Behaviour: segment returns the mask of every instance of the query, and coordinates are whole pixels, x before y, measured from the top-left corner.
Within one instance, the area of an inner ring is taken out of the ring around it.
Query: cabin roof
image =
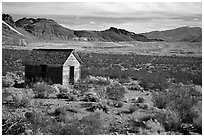
[[[79,62],[80,63],[82,63],[82,61],[78,55],[74,50],[75,49],[33,49],[30,55],[26,57],[25,62],[25,64],[38,64],[43,65],[54,64],[63,65],[70,55],[72,52],[73,54]]]

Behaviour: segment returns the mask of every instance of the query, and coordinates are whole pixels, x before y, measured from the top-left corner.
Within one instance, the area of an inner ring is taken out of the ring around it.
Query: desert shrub
[[[99,113],[95,113],[88,115],[83,117],[83,118],[79,120],[77,119],[73,119],[66,121],[66,123],[62,126],[60,128],[56,128],[59,130],[52,130],[52,133],[58,135],[95,135],[99,133],[102,128],[102,122]]]
[[[20,78],[15,74],[11,72],[7,72],[5,76],[2,77],[2,87],[11,87],[16,83],[14,82]]]
[[[58,121],[56,122],[66,122],[67,116],[65,115],[61,115],[63,114],[56,116],[56,118],[54,118]]]
[[[168,122],[169,123],[162,122],[166,129],[170,130],[174,129],[175,131],[181,124],[182,123],[193,123],[193,119],[197,118],[196,117],[196,114],[194,110],[192,109],[201,99],[201,93],[196,91],[192,86],[182,85],[174,84],[169,87],[169,91],[164,92],[159,95],[159,93],[153,95],[153,102],[155,103],[156,107],[161,108],[167,109],[166,113],[164,116],[164,121]]]
[[[45,82],[38,82],[34,84],[32,88],[35,94],[35,97],[38,98],[46,98],[55,93],[56,93],[56,89],[49,85]]]
[[[66,115],[66,109],[62,107],[58,107],[60,108],[56,108],[54,112],[54,115],[57,116],[62,115]]]
[[[99,110],[101,110],[105,112],[105,113],[109,113],[109,110],[106,104],[100,103],[95,103],[86,108],[87,111],[93,112]]]
[[[104,86],[97,86],[99,87],[95,87],[95,92],[96,92],[98,97],[101,99],[106,99],[107,97],[106,91],[106,87]]]
[[[179,113],[180,117],[181,118],[183,123],[192,123],[194,116],[195,118],[195,114],[192,110],[192,107],[196,105],[200,100],[201,102],[201,97],[202,97],[201,93],[196,91],[194,88],[195,87],[189,86],[173,85],[170,89],[171,94],[170,94],[169,98],[170,98],[168,105],[168,107],[173,108]]]
[[[168,88],[168,84],[167,80],[165,76],[165,74],[163,74],[160,72],[157,73],[159,74],[151,74],[147,73],[143,75],[140,79],[140,81],[139,85],[145,89],[154,89],[163,90],[167,88]]]
[[[192,110],[195,114],[196,115],[193,119],[193,126],[194,124],[195,129],[198,133],[202,134],[202,103],[200,100],[198,103],[193,106]]]
[[[143,135],[154,135],[161,134],[165,134],[165,130],[161,124],[157,121],[151,119],[147,121],[146,120],[145,124],[147,127],[147,129],[140,129],[138,134]]]
[[[121,78],[117,79],[118,82],[122,84],[130,82],[130,78]]]
[[[140,121],[144,121],[145,122],[149,120],[155,120],[156,119],[155,114],[152,113],[143,115],[142,116],[137,118],[139,122]]]
[[[164,130],[161,125],[161,124],[158,123],[158,122],[150,120],[143,122],[145,121],[139,121],[133,117],[131,117],[129,118],[122,123],[120,124],[113,122],[110,124],[109,131],[110,133],[114,133],[126,135],[130,133],[137,134],[135,135],[141,134],[139,135],[143,134],[147,134],[143,131],[145,131],[149,132],[149,134],[158,134],[158,132],[164,132]]]
[[[99,97],[98,97],[96,92],[89,92],[85,93],[85,94],[82,99],[82,101],[89,102],[98,102],[99,101]]]
[[[139,82],[137,81],[131,81],[131,82],[127,84],[127,88],[130,90],[141,90],[142,88],[139,84]]]
[[[56,98],[63,99],[69,99],[69,94],[67,93],[60,93],[56,95],[58,97]]]
[[[46,87],[48,86],[47,83],[43,82],[40,83],[39,81],[37,84],[36,82],[33,86],[33,90],[35,93],[35,97],[38,98],[45,98],[46,96]]]
[[[139,107],[138,106],[134,104],[135,105],[130,105],[128,109],[128,112],[131,113],[132,113],[139,109]]]
[[[14,79],[10,78],[11,77],[2,76],[2,87],[11,87],[15,84]]]
[[[110,86],[107,87],[106,92],[109,99],[119,101],[123,99],[126,92],[126,89],[119,83],[115,81],[116,82],[112,82],[110,85]]]
[[[80,91],[79,93],[83,95],[83,94],[87,92],[89,88],[89,84],[88,84],[83,81],[82,81],[78,83],[77,82],[74,86],[74,89]]]
[[[81,127],[83,127],[81,131],[81,133],[83,133],[85,135],[95,135],[99,133],[102,127],[102,123],[101,118],[99,113],[93,113],[95,114],[91,114],[82,118],[80,121]]]
[[[93,106],[93,103],[91,102],[84,102],[86,103],[81,103],[81,107],[83,108],[87,108]]]
[[[70,95],[69,99],[67,100],[70,101],[78,101],[78,99],[77,95]]]
[[[30,106],[30,101],[32,97],[32,93],[28,93],[31,92],[26,90],[28,89],[21,89],[11,88],[7,88],[3,90],[2,95],[3,99],[3,103],[4,103],[12,107],[18,108],[21,107],[26,107]]]
[[[11,115],[10,117],[7,113],[5,117],[5,113],[4,112],[6,111],[3,111],[4,115],[2,117],[2,134],[5,135],[19,135],[25,132],[26,128],[26,121],[23,117],[19,117],[15,115],[11,114]]]
[[[89,75],[85,80],[86,82],[90,84],[103,85],[109,85],[110,84],[110,80],[107,78],[99,76],[95,76],[97,77]]]
[[[155,116],[158,121],[164,126],[167,131],[178,131],[182,123],[181,120],[179,113],[175,110],[171,109],[167,109],[166,111],[159,113]]]
[[[168,99],[169,99],[165,92],[156,92],[152,93],[153,97],[153,101],[155,106],[160,109],[166,108],[166,107],[168,103]]]
[[[81,119],[72,118],[70,119],[66,119],[65,115],[61,114],[61,108],[59,114],[56,118],[57,119],[52,119],[51,117],[44,115],[46,114],[35,110],[34,110],[25,114],[27,116],[25,116],[29,123],[28,129],[31,129],[33,134],[42,134],[61,135],[95,135],[99,133],[102,128],[102,122],[99,113],[95,113],[85,116]],[[63,122],[63,124],[57,123],[59,122]]]
[[[29,112],[27,112],[25,113],[25,117],[29,124],[28,125],[28,129],[32,130],[32,133],[35,134],[50,134],[51,131],[49,130],[54,129],[52,128],[60,125],[56,123],[58,122],[56,121],[50,117],[48,116],[44,113],[38,110],[33,110]]]
[[[58,85],[57,84],[57,88],[58,88],[60,93],[71,93],[72,90],[70,86]]]
[[[78,96],[67,93],[59,93],[55,95],[58,97],[56,98],[61,99],[66,99],[68,101],[77,101],[77,97]]]
[[[56,120],[59,122],[65,122],[66,120],[66,112],[67,114],[66,108],[62,107],[58,107],[60,108],[56,108],[54,112],[55,117],[56,115]]]

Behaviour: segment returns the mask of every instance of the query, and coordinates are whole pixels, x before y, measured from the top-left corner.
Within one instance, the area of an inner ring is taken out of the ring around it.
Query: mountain
[[[104,31],[101,31],[100,33],[101,37],[102,37],[108,41],[115,41],[113,42],[122,41],[147,41],[145,42],[151,41],[151,40],[142,35],[138,34],[133,33],[135,32],[130,32],[123,29],[119,29],[112,27],[111,28]]]
[[[9,26],[14,27],[15,27],[15,23],[12,17],[8,14],[2,14],[2,20],[8,24]]]
[[[49,40],[60,39],[68,39],[76,37],[74,34],[73,30],[71,30],[62,26],[58,24],[54,21],[50,19],[40,18],[35,19],[31,18],[24,18],[17,20],[15,23],[17,27],[20,27],[24,29],[28,32],[37,37],[41,39]]]
[[[26,39],[27,39],[25,35],[23,34],[16,28],[15,23],[13,19],[10,15],[6,14],[3,14],[2,17],[2,44],[9,45],[26,45]]]
[[[60,25],[52,19],[38,18],[37,19],[33,18],[27,18],[25,17],[14,22],[13,18],[7,14],[2,14],[2,32],[3,44],[15,44],[19,45],[24,41],[24,43],[32,41],[40,41],[63,40],[92,41],[116,42],[125,41],[141,41],[145,42],[158,41],[177,41],[200,42],[202,39],[202,32],[201,28],[197,27],[193,28],[188,27],[184,27],[171,30],[161,31],[156,31],[145,33],[137,34],[133,32],[130,32],[124,29],[120,29],[113,27],[109,27],[111,28],[101,31],[95,31],[81,30],[81,31],[69,29]]]
[[[3,13],[2,18],[10,27],[6,29],[6,25],[3,29],[3,33],[7,36],[8,30],[13,32],[12,33],[14,34],[9,36],[12,38],[12,36],[16,39],[22,39],[17,35],[21,35],[23,37],[27,38],[27,40],[33,40],[31,39],[40,40],[64,40],[95,41],[102,41],[106,42],[106,41],[110,42],[127,41],[143,41],[147,42],[152,41],[159,41],[156,39],[149,39],[144,36],[140,34],[136,34],[123,29],[119,29],[112,27],[106,30],[102,31],[90,31],[84,30],[78,31],[69,29],[62,26],[53,20],[49,19],[41,18],[33,19],[35,18],[27,18],[25,17],[14,22],[13,18],[9,15],[8,14],[4,14]]]
[[[136,34],[132,32],[129,32],[125,30],[119,29],[112,27],[110,29],[102,31],[86,31],[88,30],[77,31],[66,28],[58,24],[54,21],[49,19],[39,18],[35,19],[31,18],[22,18],[15,22],[16,26],[22,28],[23,28],[28,32],[36,36],[36,37],[40,37],[42,39],[75,39],[79,40],[96,41],[136,41],[134,40],[143,41],[151,41],[144,36],[139,34]]]
[[[74,34],[79,38],[85,38],[89,41],[106,41],[111,42],[128,41],[143,41],[147,42],[152,41],[160,41],[162,40],[154,39],[149,39],[144,36],[140,34],[136,34],[133,32],[126,31],[125,29],[118,29],[114,27],[110,27],[109,29],[102,31],[85,31],[87,30],[81,31],[74,31]]]
[[[144,33],[140,33],[150,39],[161,39],[165,41],[176,41],[193,42],[202,42],[202,29],[199,27],[182,27],[178,28],[169,30],[161,31],[155,31]]]

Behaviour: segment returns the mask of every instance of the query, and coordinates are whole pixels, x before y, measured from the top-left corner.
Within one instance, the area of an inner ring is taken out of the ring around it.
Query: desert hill
[[[38,40],[36,41],[62,40],[91,41],[113,42],[132,41],[141,41],[145,42],[160,41],[174,41],[197,42],[202,42],[202,29],[198,27],[193,28],[187,27],[183,27],[170,30],[162,31],[156,31],[145,33],[138,34],[126,30],[113,27],[102,31],[74,30],[64,27],[59,24],[52,19],[38,18],[37,19],[24,17],[16,21],[14,21],[12,17],[7,14],[2,14],[2,30],[3,44],[14,44],[21,45],[22,41],[26,42],[27,41]]]
[[[155,31],[144,33],[140,33],[150,39],[161,39],[165,41],[176,41],[193,42],[201,42],[202,40],[202,29],[199,27],[182,27],[178,28],[169,30],[161,31]]]

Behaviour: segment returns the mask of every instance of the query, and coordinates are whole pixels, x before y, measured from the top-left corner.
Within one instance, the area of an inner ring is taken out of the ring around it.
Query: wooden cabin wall
[[[63,85],[68,85],[69,83],[69,82],[70,66],[74,66],[74,81],[76,82],[80,79],[81,75],[80,72],[81,74],[81,70],[80,66],[81,68],[80,64],[73,54],[71,53],[69,57],[66,61],[63,66]]]
[[[34,82],[36,79],[37,78],[41,77],[40,76],[40,71],[41,69],[39,65],[25,65],[25,72],[26,82]]]
[[[47,77],[50,81],[51,79],[51,83],[56,84],[62,84],[62,66],[50,65],[48,65],[47,70]]]
[[[48,82],[50,79],[51,83],[59,84],[62,84],[62,66],[56,65],[47,65],[46,74],[46,79],[44,79]],[[28,82],[32,82],[30,81],[34,82],[38,79],[35,78],[40,78],[41,76],[41,69],[40,65],[25,65],[25,73],[26,81]]]

